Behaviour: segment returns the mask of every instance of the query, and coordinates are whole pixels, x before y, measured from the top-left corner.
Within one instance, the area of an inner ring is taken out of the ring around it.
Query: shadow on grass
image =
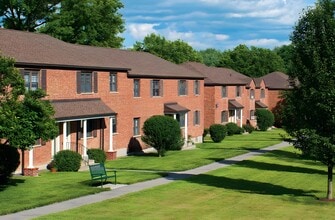
[[[142,152],[144,153],[129,154],[128,153],[128,157],[158,157],[158,154],[155,152],[150,152],[146,153]]]
[[[6,183],[4,183],[0,184],[0,192],[6,190],[6,188],[10,187],[11,186],[19,186],[17,185],[22,184],[26,181],[23,179],[11,179]]]
[[[261,162],[257,161],[245,161],[238,163],[238,166],[243,167],[256,169],[273,171],[286,172],[303,173],[312,174],[318,174],[325,175],[328,173],[326,172],[321,170],[309,168],[294,166],[277,164]]]
[[[243,193],[249,193],[269,195],[286,195],[301,196],[317,198],[313,194],[319,191],[306,191],[299,189],[295,189],[289,188],[279,185],[268,183],[263,182],[253,181],[242,179],[234,179],[225,177],[221,177],[203,174],[196,176],[192,177],[185,180],[186,181],[198,184],[210,186],[227,189],[232,190],[236,190]]]

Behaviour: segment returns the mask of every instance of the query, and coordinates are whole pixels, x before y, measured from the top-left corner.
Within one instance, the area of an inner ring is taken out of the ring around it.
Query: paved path
[[[248,153],[241,155],[225,160],[220,161],[207,165],[193,169],[185,171],[180,172],[170,173],[165,177],[129,185],[118,185],[110,191],[101,192],[97,194],[89,195],[66,201],[52,204],[45,206],[32,209],[11,214],[8,215],[0,216],[0,220],[4,219],[5,220],[16,220],[31,219],[40,216],[63,211],[79,207],[85,205],[100,202],[104,200],[115,198],[129,193],[136,192],[153,187],[165,184],[172,182],[176,180],[180,180],[185,179],[191,176],[200,174],[228,166],[247,159],[254,156],[260,155],[264,153],[284,147],[290,144],[286,142],[282,142],[282,143],[275,145],[259,150],[252,151]]]

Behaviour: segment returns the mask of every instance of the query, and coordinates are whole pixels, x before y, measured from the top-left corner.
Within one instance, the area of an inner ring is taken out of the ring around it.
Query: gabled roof
[[[269,89],[280,89],[278,90],[289,89],[293,87],[289,85],[291,84],[290,83],[289,76],[281,72],[273,72],[261,77],[264,81],[265,82],[265,86]]]
[[[194,62],[188,62],[181,65],[191,70],[196,71],[197,71],[205,76],[205,85],[250,85],[252,79],[249,77],[235,71],[231,69],[227,68],[209,67],[203,64]]]
[[[130,77],[144,77],[167,78],[196,78],[203,79],[205,76],[160,58],[149,53],[126,50],[79,45],[67,43],[45,34],[25,32],[0,28],[0,52],[2,55],[14,58],[17,66],[27,67],[50,68],[63,68],[80,70],[81,69],[113,71],[127,71]]]
[[[254,82],[255,82],[255,86],[256,88],[260,88],[261,86],[261,84],[263,80],[263,78],[253,78]]]

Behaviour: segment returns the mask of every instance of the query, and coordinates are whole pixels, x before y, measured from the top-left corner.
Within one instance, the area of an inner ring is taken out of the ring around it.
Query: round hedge
[[[235,134],[239,134],[243,133],[243,128],[239,127],[236,123],[231,122],[229,123],[228,123],[225,125],[227,130],[227,135],[230,136],[234,135]]]
[[[80,169],[82,157],[81,156],[79,153],[69,150],[61,150],[63,151],[59,151],[54,157],[54,160],[56,167],[58,171],[72,172],[76,172]]]
[[[87,150],[87,154],[89,158],[90,159],[91,159],[95,161],[95,163],[103,163],[105,162],[107,157],[105,152],[103,150],[99,149],[89,149]]]
[[[210,126],[209,131],[211,138],[215,143],[219,143],[220,142],[225,138],[227,131],[226,132],[226,127],[224,125],[220,124],[214,124]]]

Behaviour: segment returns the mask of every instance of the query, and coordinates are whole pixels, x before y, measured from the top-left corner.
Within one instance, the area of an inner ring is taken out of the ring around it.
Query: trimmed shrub
[[[159,156],[164,156],[165,152],[169,150],[180,150],[184,143],[181,134],[179,123],[174,119],[172,117],[160,115],[156,115],[149,118],[145,121],[142,129],[144,134],[141,139],[144,142],[157,150]]]
[[[17,148],[7,145],[0,144],[0,184],[3,184],[7,182],[11,176],[13,172],[17,169],[20,163],[20,155]]]
[[[269,128],[274,124],[274,116],[272,112],[266,109],[257,109],[255,113],[255,114],[257,118],[257,125],[258,129],[262,131],[266,131]]]
[[[256,129],[250,124],[246,124],[242,126],[244,127],[243,128],[246,132],[251,133]]]
[[[91,159],[95,161],[95,163],[103,163],[105,162],[107,157],[105,152],[103,150],[99,149],[89,149],[87,150],[87,154],[89,158],[90,159]]]
[[[72,172],[76,172],[80,169],[81,163],[82,158],[80,154],[76,152],[69,150],[61,150],[63,151],[59,151],[54,157],[54,161],[56,165],[58,171]]]
[[[224,126],[226,126],[227,134],[229,136],[231,136],[235,134],[239,134],[243,133],[243,129],[240,127],[235,123],[229,122],[231,123],[228,123]]]
[[[209,131],[211,138],[215,143],[219,143],[220,142],[225,138],[227,131],[226,132],[226,127],[224,125],[218,124],[214,124],[210,126]]]

